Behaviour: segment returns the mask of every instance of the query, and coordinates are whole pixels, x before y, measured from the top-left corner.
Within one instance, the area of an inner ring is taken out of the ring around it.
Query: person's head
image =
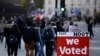
[[[6,17],[2,16],[2,19],[5,20],[5,18]]]
[[[46,25],[47,27],[47,25],[51,25],[51,22],[49,20]]]
[[[72,21],[68,24],[70,25],[73,25],[74,23]]]
[[[15,19],[18,17],[16,16],[12,17]]]
[[[57,23],[56,21],[56,26],[59,27],[61,26],[61,22],[59,20]]]
[[[74,24],[74,26],[78,26],[78,24]]]
[[[12,17],[9,18],[12,20],[14,20],[14,18]]]

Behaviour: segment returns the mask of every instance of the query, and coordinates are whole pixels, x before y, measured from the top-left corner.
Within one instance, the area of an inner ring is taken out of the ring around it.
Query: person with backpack
[[[50,22],[49,21],[43,31],[43,34],[42,34],[46,48],[46,56],[52,56],[53,54],[53,50],[55,49],[53,49],[55,41],[55,32],[53,27],[52,27]]]
[[[7,21],[4,27],[5,27],[4,30],[4,36],[6,37],[6,41],[7,47],[8,56],[13,56],[11,55],[17,56],[18,48],[18,40],[19,36],[18,38],[19,33],[18,29],[15,23],[15,22],[8,20],[10,21]]]
[[[23,36],[23,40],[25,44],[26,56],[33,56],[35,47],[35,29],[34,29],[32,21],[31,22],[29,18],[27,18],[26,21],[26,25],[24,27]]]
[[[42,33],[45,26],[45,22],[43,21],[42,20],[40,27],[36,25],[35,30],[35,37],[36,41],[35,50],[35,56],[38,56],[36,55],[40,56],[44,56],[44,50],[43,52],[44,43],[43,38],[41,33]]]

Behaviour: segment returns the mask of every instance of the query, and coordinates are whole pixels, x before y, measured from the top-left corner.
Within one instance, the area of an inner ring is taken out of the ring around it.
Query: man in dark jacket
[[[35,39],[34,41],[35,35],[34,37],[35,33],[34,35],[34,29],[32,21],[28,18],[25,19],[25,24],[23,30],[23,39],[25,44],[26,56],[33,56],[34,50],[35,46],[34,48],[35,44]]]
[[[88,31],[90,34],[90,38],[91,40],[93,36],[94,39],[93,28],[92,30],[93,26],[93,20],[92,17],[87,25],[88,25]]]
[[[55,31],[53,27],[52,27],[50,22],[49,21],[43,31],[43,34],[42,34],[46,48],[46,56],[52,56],[53,54],[53,50],[55,49],[53,49],[55,41]]]
[[[13,21],[13,24],[11,20],[11,23],[4,24],[6,25],[4,29],[4,35],[6,38],[7,48],[8,56],[10,56],[14,54],[14,56],[17,56],[18,47],[18,43],[19,33],[17,26]],[[9,26],[9,27],[8,28],[8,26]]]

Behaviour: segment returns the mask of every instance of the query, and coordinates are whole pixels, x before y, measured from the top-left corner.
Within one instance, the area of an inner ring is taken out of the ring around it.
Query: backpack
[[[18,40],[17,39],[14,34],[10,34],[12,35],[9,35],[9,43],[12,47],[12,45],[16,45]]]
[[[44,40],[51,40],[54,36],[53,37],[53,32],[51,28],[48,28],[44,30],[43,36]]]
[[[26,26],[24,29],[23,35],[23,39],[25,43],[30,42],[33,40],[34,40],[34,28],[31,26]]]

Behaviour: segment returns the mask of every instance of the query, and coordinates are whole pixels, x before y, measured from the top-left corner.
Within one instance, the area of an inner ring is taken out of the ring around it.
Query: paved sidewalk
[[[2,44],[0,41],[0,56],[8,56],[7,53],[7,48],[5,48],[5,38]],[[21,45],[21,49],[18,50],[18,56],[25,56],[25,51],[24,46],[24,42],[22,41]]]

